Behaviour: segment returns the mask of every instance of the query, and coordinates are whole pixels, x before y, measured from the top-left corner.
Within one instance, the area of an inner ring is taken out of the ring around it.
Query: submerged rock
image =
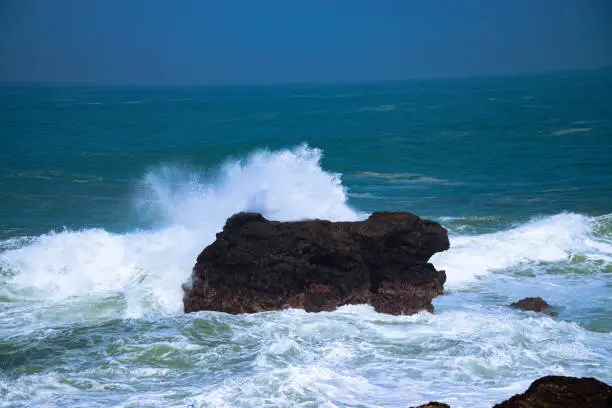
[[[515,308],[526,311],[532,311],[539,312],[547,314],[551,316],[556,316],[559,314],[550,310],[550,305],[541,298],[539,297],[529,297],[520,300],[509,305],[510,307]]]
[[[522,394],[517,394],[506,401],[496,405],[492,408],[612,408],[612,387],[604,383],[593,378],[581,378],[558,376],[547,376],[534,381],[526,392]]]
[[[189,284],[184,285],[184,312],[207,310],[231,313],[249,313],[290,308],[300,308],[313,312],[333,310],[341,305],[369,303],[379,312],[394,314],[410,314],[423,310],[433,311],[432,299],[442,293],[446,276],[444,271],[438,271],[428,261],[433,254],[450,248],[447,231],[437,223],[424,220],[410,213],[377,212],[362,222],[334,222],[319,220],[288,222],[269,221],[258,213],[240,213],[230,217],[214,242],[199,255]]]

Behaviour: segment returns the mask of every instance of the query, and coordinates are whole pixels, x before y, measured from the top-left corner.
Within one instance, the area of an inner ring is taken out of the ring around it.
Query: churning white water
[[[451,235],[451,250],[434,256],[431,262],[448,273],[447,294],[435,300],[436,314],[423,313],[412,316],[391,316],[375,313],[369,306],[346,306],[334,312],[313,314],[294,310],[235,316],[212,312],[183,315],[181,283],[188,278],[198,253],[211,242],[229,215],[244,210],[260,212],[272,220],[318,219],[357,220],[367,216],[351,208],[339,175],[326,172],[320,167],[321,151],[304,146],[279,152],[260,151],[243,160],[229,161],[209,178],[167,167],[150,173],[144,179],[145,192],[136,202],[143,215],[156,221],[156,228],[117,235],[101,229],[53,232],[36,237],[18,237],[0,244],[0,406],[241,407],[383,407],[416,405],[434,399],[459,407],[487,407],[525,389],[533,379],[550,373],[593,377],[612,382],[612,323],[608,315],[612,302],[612,250],[610,218],[567,213],[536,219],[503,231],[478,235]],[[506,303],[528,295],[541,295],[561,312],[556,319],[506,308]]]

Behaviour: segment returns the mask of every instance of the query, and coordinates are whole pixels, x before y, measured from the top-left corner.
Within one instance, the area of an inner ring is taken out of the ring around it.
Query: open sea
[[[534,379],[550,374],[593,377],[612,384],[612,69],[541,75],[368,84],[195,87],[0,86],[0,407],[406,407],[437,399],[457,407],[488,407],[526,389]],[[367,305],[349,306],[327,314],[290,310],[248,315],[230,315],[213,312],[183,314],[181,284],[189,277],[198,253],[212,242],[228,216],[242,210],[257,211],[274,220],[306,219],[359,220],[376,210],[409,211],[440,222],[450,231],[451,250],[433,256],[431,263],[447,272],[446,294],[435,299],[436,312],[405,316],[380,315]],[[557,319],[505,307],[525,296],[541,296],[559,312]]]

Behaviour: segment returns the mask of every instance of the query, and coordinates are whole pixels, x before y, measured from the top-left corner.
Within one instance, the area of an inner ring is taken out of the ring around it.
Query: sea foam
[[[537,219],[496,233],[476,235],[451,235],[451,249],[431,258],[436,267],[447,271],[449,294],[436,299],[436,314],[422,313],[410,316],[379,315],[368,305],[349,305],[332,312],[312,313],[290,310],[236,316],[213,312],[182,315],[181,284],[189,275],[197,254],[213,239],[229,215],[242,210],[262,212],[268,218],[282,220],[317,218],[357,221],[365,216],[350,207],[339,176],[321,169],[321,151],[303,146],[290,150],[257,152],[244,159],[226,162],[212,175],[166,167],[149,172],[143,180],[144,192],[134,199],[145,216],[156,221],[156,228],[119,234],[99,229],[53,232],[36,237],[17,237],[0,244],[0,296],[12,299],[2,318],[3,336],[11,348],[24,343],[44,357],[44,369],[9,379],[0,376],[0,391],[10,403],[44,404],[55,400],[67,406],[82,406],[83,389],[99,397],[100,406],[275,406],[409,406],[436,399],[464,407],[489,406],[525,389],[536,377],[548,374],[594,376],[609,382],[610,332],[591,331],[581,323],[564,320],[567,316],[581,316],[570,310],[575,299],[589,292],[594,305],[606,296],[600,279],[576,292],[571,285],[558,294],[570,311],[556,320],[503,307],[504,297],[523,291],[503,281],[494,301],[471,293],[469,286],[481,275],[525,264],[571,260],[576,256],[604,264],[612,259],[610,216],[594,217],[564,213]],[[524,281],[548,299],[558,293],[541,286],[552,281],[546,277]],[[484,290],[496,291],[494,278]],[[86,369],[73,370],[75,360]],[[567,291],[576,293],[568,302]],[[160,389],[160,382],[173,385]]]
[[[198,253],[213,240],[229,216],[240,211],[258,211],[268,218],[282,221],[315,218],[352,221],[366,217],[347,204],[347,193],[341,182],[340,175],[324,171],[320,164],[322,152],[304,145],[290,150],[272,151],[260,150],[243,159],[229,161],[219,167],[213,176],[166,167],[150,171],[143,180],[144,192],[135,199],[140,210],[157,221],[158,228],[121,234],[110,233],[102,229],[53,232],[36,237],[8,241],[3,244],[4,252],[0,253],[0,278],[7,283],[2,289],[12,297],[60,302],[70,299],[97,296],[122,296],[125,300],[125,316],[137,317],[146,314],[181,312],[181,283],[188,278]],[[446,269],[449,287],[465,284],[492,271],[527,262],[547,262],[567,259],[575,252],[609,261],[612,256],[612,244],[593,238],[594,219],[577,214],[565,213],[535,220],[509,230],[474,236],[451,236],[451,250],[434,255],[431,261],[438,269]]]
[[[597,225],[597,219],[573,213],[564,213],[533,220],[517,227],[493,233],[477,235],[460,235],[451,237],[451,250],[433,255],[431,260],[438,268],[447,270],[448,285],[460,285],[490,272],[525,263],[540,262],[553,262],[567,260],[574,254],[578,253],[590,258],[602,260],[608,262],[612,261],[612,244],[594,236],[594,230]]]
[[[268,218],[281,221],[314,218],[336,220],[356,220],[364,217],[347,205],[347,196],[338,174],[326,172],[320,166],[322,151],[303,145],[291,150],[272,151],[260,150],[243,159],[228,161],[220,167],[213,177],[206,178],[197,173],[166,167],[150,171],[143,180],[144,192],[136,198],[137,207],[149,217],[154,217],[159,227],[153,230],[116,234],[100,229],[53,232],[24,240],[12,240],[2,245],[7,249],[0,254],[0,269],[5,277],[11,296],[60,301],[76,297],[122,295],[127,301],[126,315],[135,317],[147,313],[174,313],[181,310],[182,300],[181,283],[188,278],[198,253],[213,240],[229,216],[240,211],[256,211]]]

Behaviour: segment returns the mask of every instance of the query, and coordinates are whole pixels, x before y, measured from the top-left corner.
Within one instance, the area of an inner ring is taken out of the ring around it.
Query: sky
[[[497,75],[612,66],[612,0],[241,0],[167,0],[0,0],[0,82],[86,83],[91,84],[249,84],[374,81]]]

